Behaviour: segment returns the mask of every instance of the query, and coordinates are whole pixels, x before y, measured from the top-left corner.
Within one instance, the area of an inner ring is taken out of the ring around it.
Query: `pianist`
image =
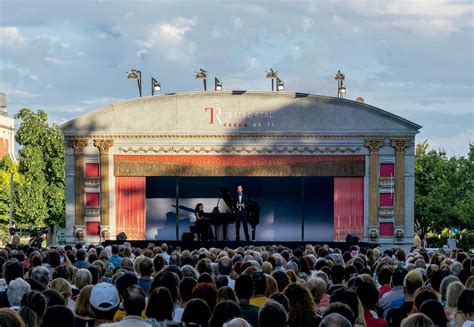
[[[198,230],[201,235],[201,239],[204,240],[213,240],[214,238],[211,226],[210,221],[209,219],[204,217],[204,207],[202,203],[198,203],[195,208],[196,226]]]

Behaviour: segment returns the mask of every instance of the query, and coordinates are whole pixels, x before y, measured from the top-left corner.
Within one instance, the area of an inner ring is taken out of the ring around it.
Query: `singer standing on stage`
[[[246,241],[249,241],[248,224],[247,225],[248,214],[246,206],[248,198],[244,194],[242,185],[237,185],[237,193],[235,207],[236,208],[235,215],[236,237],[236,241],[240,241],[240,225],[242,221],[244,230]]]

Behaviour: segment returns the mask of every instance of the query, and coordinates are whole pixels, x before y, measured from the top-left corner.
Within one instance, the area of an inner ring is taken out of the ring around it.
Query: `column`
[[[403,138],[395,138],[391,140],[391,144],[395,149],[395,226],[399,227],[404,226],[404,203],[405,195],[404,188],[405,190],[404,175],[405,167],[404,163],[405,159],[405,149],[410,143],[409,139]]]
[[[385,139],[379,138],[374,138],[370,139],[365,139],[365,146],[369,148],[370,153],[369,176],[369,228],[378,226],[378,197],[379,173],[378,152],[379,148],[383,145]]]
[[[99,149],[100,155],[100,221],[101,239],[108,239],[110,235],[109,212],[109,148],[113,146],[113,139],[94,139],[94,145]]]
[[[85,229],[84,210],[85,206],[84,201],[84,148],[87,147],[88,143],[87,139],[78,139],[70,141],[69,145],[73,148],[74,154],[74,172],[75,170],[74,179],[75,201],[75,214],[74,235],[77,241],[81,242],[84,241],[84,227]]]

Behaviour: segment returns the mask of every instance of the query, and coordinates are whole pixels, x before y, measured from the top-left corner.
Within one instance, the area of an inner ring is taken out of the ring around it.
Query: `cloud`
[[[25,39],[19,31],[17,27],[0,27],[0,38],[1,42],[5,47],[9,48],[13,47],[20,46],[25,42]]]

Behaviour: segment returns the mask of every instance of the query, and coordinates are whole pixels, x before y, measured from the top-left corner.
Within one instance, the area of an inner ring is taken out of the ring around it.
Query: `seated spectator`
[[[325,316],[322,320],[319,326],[322,327],[352,327],[352,325],[350,321],[339,313],[335,312]]]
[[[120,302],[120,298],[117,290],[115,286],[111,284],[107,283],[99,283],[93,286],[90,297],[90,302],[91,308],[95,318],[96,325],[100,325],[110,323],[114,321],[115,314],[119,307]]]
[[[379,294],[377,288],[372,283],[368,282],[363,282],[357,287],[356,292],[361,302],[364,309],[364,317],[367,327],[382,327],[387,326],[387,322],[379,317],[378,318],[376,305],[377,307],[379,299]]]
[[[351,289],[341,288],[334,292],[331,296],[331,303],[336,303],[338,302],[343,303],[349,306],[354,315],[355,323],[362,326],[366,326],[364,315],[364,311],[359,299],[355,291]]]
[[[188,277],[184,277],[182,281],[180,282],[179,287],[179,297],[180,301],[179,305],[175,310],[174,317],[173,315],[173,320],[177,322],[181,321],[181,317],[188,301],[192,300],[192,291],[193,289],[197,284],[196,280],[192,278]]]
[[[239,303],[238,299],[233,289],[227,286],[225,286],[220,288],[219,288],[217,292],[217,303],[228,300],[233,301],[236,303]]]
[[[307,326],[313,326],[319,324],[319,319],[317,318],[315,306],[312,296],[308,289],[303,286],[299,284],[294,283],[287,286],[284,291],[285,296],[288,298],[289,305],[288,318],[288,324],[290,327]]]
[[[31,286],[26,281],[21,278],[16,278],[15,280],[11,281],[8,287],[7,293],[8,301],[10,304],[10,309],[17,311],[19,310],[21,302],[22,296],[30,291],[31,291]]]
[[[402,320],[400,327],[433,327],[435,326],[431,319],[425,315],[421,313],[415,313]]]
[[[23,265],[15,259],[11,259],[6,261],[3,265],[3,277],[7,286],[14,280],[18,278],[23,278],[24,271],[23,269]],[[0,291],[0,308],[7,307],[11,306],[9,302],[6,289]]]
[[[446,326],[446,325],[448,321],[445,314],[442,304],[439,301],[435,300],[428,300],[423,302],[423,303],[418,311],[419,312],[424,314],[431,319],[435,326]]]
[[[211,283],[198,283],[193,289],[192,293],[192,297],[195,298],[199,298],[204,300],[208,305],[211,311],[213,311],[217,301],[217,291],[215,285]]]
[[[159,287],[153,291],[150,295],[146,309],[146,314],[147,318],[149,318],[148,322],[153,326],[167,326],[173,319],[174,311],[173,302],[170,293],[167,288],[163,287]]]
[[[0,326],[17,327],[25,327],[25,324],[19,314],[16,312],[7,308],[0,308]]]
[[[87,269],[90,265],[86,260],[87,253],[86,252],[84,249],[79,249],[76,254],[76,260],[74,264],[75,267],[79,269]]]
[[[313,298],[315,304],[315,308],[318,315],[321,315],[325,308],[321,304],[321,300],[326,293],[327,285],[323,279],[318,277],[314,277],[307,281],[303,284],[310,292]]]
[[[268,300],[259,311],[258,317],[259,327],[283,327],[287,325],[288,315],[284,307],[279,303],[273,300]]]
[[[30,291],[23,296],[21,302],[19,313],[20,316],[25,323],[27,327],[33,327],[40,326],[42,322],[44,314],[46,310],[46,305],[47,305],[45,296],[41,292],[37,291]],[[0,321],[0,326],[3,326],[1,322]]]
[[[53,289],[57,291],[63,297],[67,307],[73,311],[74,311],[75,306],[75,302],[71,299],[72,294],[71,287],[67,280],[63,278],[57,278],[51,282],[51,289]]]
[[[419,309],[424,302],[430,300],[434,300],[439,301],[439,293],[438,293],[430,287],[426,286],[422,286],[424,287],[420,287],[415,293],[414,298],[413,312],[418,312]]]
[[[405,301],[398,307],[392,309],[388,311],[386,319],[388,325],[396,327],[400,326],[401,321],[405,318],[411,313],[413,309],[415,292],[423,285],[423,278],[421,274],[417,271],[413,270],[406,274],[404,279],[403,286],[404,297]],[[389,294],[387,293],[382,300]]]
[[[194,324],[198,326],[207,327],[209,323],[209,319],[211,318],[211,311],[209,307],[205,301],[201,299],[197,298],[196,299],[192,299],[188,301],[184,310],[180,321],[186,324]]]
[[[147,294],[148,294],[152,281],[151,276],[153,272],[153,263],[151,259],[146,257],[145,257],[140,261],[139,266],[140,276],[138,279],[138,285],[142,288],[146,295]]]
[[[233,289],[234,289],[235,285],[235,280],[234,280],[229,276],[232,272],[232,261],[229,257],[225,256],[225,257],[220,258],[218,262],[218,271],[219,275],[224,276],[228,279],[228,285],[226,285]]]
[[[49,289],[43,292],[44,297],[45,296],[47,303],[47,307],[55,306],[60,305],[66,305],[64,298],[55,290],[53,289]]]
[[[85,269],[79,269],[76,273],[74,281],[74,286],[80,291],[84,286],[92,284],[92,275],[89,270]]]
[[[399,306],[406,301],[406,296],[404,292],[404,280],[407,273],[406,269],[402,268],[398,268],[393,271],[391,278],[391,285],[392,289],[384,294],[380,299],[380,306],[383,311],[384,318],[387,318],[388,311]]]
[[[470,289],[465,289],[460,294],[457,306],[459,311],[454,315],[454,319],[457,326],[469,327],[474,325],[474,290]]]
[[[223,324],[237,317],[241,317],[241,311],[237,303],[230,301],[223,301],[218,303],[212,313],[211,317],[209,321],[209,327],[222,327]]]
[[[343,316],[353,325],[355,324],[355,315],[351,309],[347,304],[339,302],[334,302],[329,305],[326,309],[323,316],[324,319],[324,317],[333,313],[337,313]]]
[[[149,327],[150,325],[146,320],[142,318],[142,314],[146,307],[145,294],[141,288],[137,285],[132,285],[127,288],[123,294],[123,299],[125,314],[126,314],[124,318],[118,322],[113,324],[104,324],[100,327],[110,327],[114,326],[119,327]]]
[[[223,327],[251,327],[251,326],[245,319],[241,318],[234,318],[231,320],[223,324]]]
[[[50,281],[49,276],[49,272],[45,267],[39,266],[37,267],[36,267],[32,270],[30,275],[32,279],[33,279],[44,285],[44,287],[47,287],[48,286]]]
[[[76,300],[74,309],[75,319],[75,327],[94,327],[95,323],[95,319],[90,302],[91,293],[94,285],[88,285],[83,287],[81,291]]]
[[[70,309],[63,305],[56,305],[47,308],[42,321],[41,327],[59,327],[74,326],[74,315]]]
[[[455,282],[450,283],[447,289],[446,302],[445,312],[448,320],[454,325],[454,315],[458,310],[457,305],[459,297],[462,292],[465,288],[463,284],[459,281],[455,281]]]
[[[384,267],[382,268],[381,268],[378,274],[378,282],[380,286],[378,290],[379,292],[379,298],[381,299],[385,293],[389,292],[392,289],[390,285],[390,282],[392,274],[392,270],[388,267]]]
[[[260,308],[270,299],[265,296],[267,287],[267,283],[265,274],[262,272],[256,272],[251,275],[254,283],[254,293],[250,301],[250,304],[258,307]]]
[[[254,283],[252,278],[248,275],[242,274],[237,279],[235,285],[235,291],[238,299],[243,318],[247,321],[254,326],[258,326],[258,315],[259,307],[251,304],[250,300],[254,292]]]
[[[330,272],[331,284],[329,287],[328,292],[327,292],[329,296],[337,289],[343,287],[343,283],[345,274],[345,270],[343,266],[339,264],[337,264],[332,267]]]

